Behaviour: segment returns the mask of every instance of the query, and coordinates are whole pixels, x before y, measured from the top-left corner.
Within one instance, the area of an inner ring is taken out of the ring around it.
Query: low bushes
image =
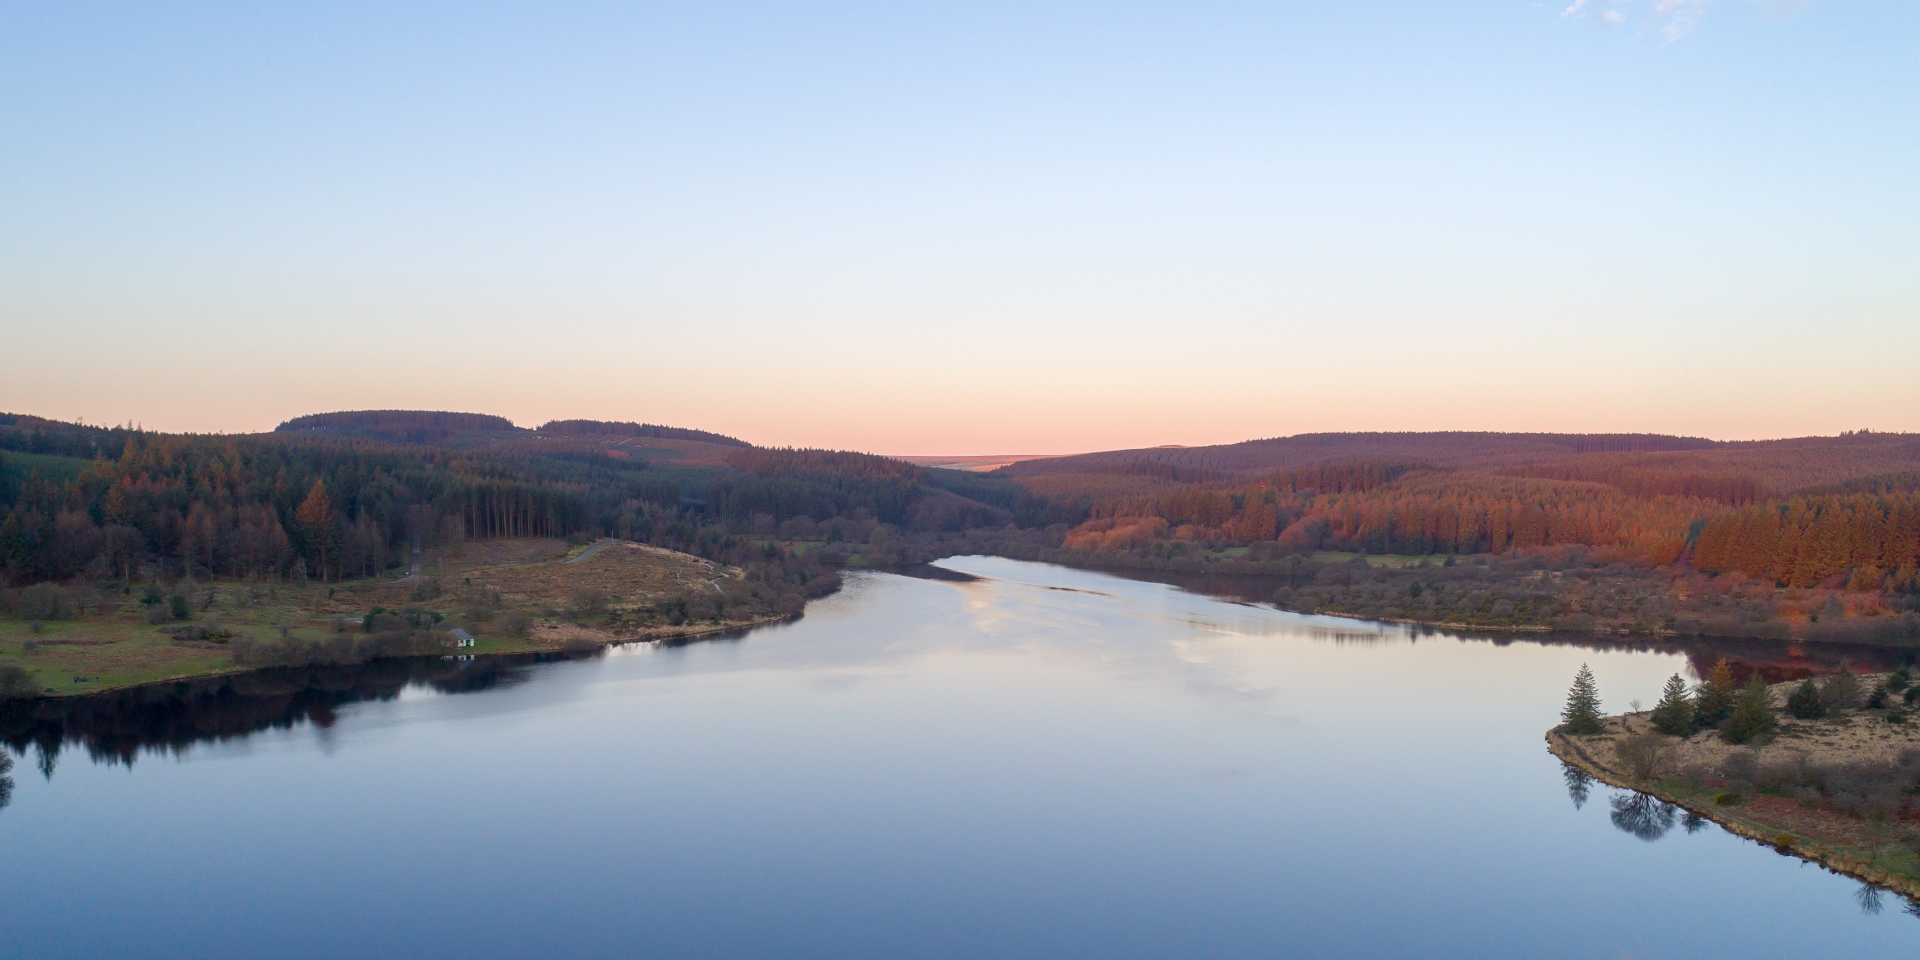
[[[1920,749],[1906,748],[1892,761],[1817,763],[1801,753],[1763,763],[1756,751],[1749,749],[1730,753],[1716,768],[1694,763],[1679,771],[1677,779],[1694,790],[1714,787],[1713,802],[1727,806],[1748,794],[1761,793],[1794,798],[1814,805],[1826,800],[1837,811],[1870,820],[1885,821],[1920,813]]]
[[[443,649],[443,639],[437,634],[425,631],[410,630],[367,634],[335,634],[321,638],[287,637],[264,639],[243,636],[232,639],[228,645],[235,663],[248,667],[266,667],[356,663],[376,659],[437,653]]]
[[[34,680],[31,674],[23,668],[12,664],[0,665],[0,700],[33,698],[39,696],[41,688]],[[4,751],[0,751],[0,756],[5,756]]]

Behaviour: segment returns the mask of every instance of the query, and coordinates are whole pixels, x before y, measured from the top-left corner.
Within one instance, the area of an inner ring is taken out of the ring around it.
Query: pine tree
[[[296,520],[317,555],[321,579],[327,579],[327,559],[332,538],[335,515],[322,481],[316,480],[305,499],[296,510]]]
[[[1801,683],[1789,698],[1787,704],[1787,712],[1797,719],[1814,720],[1824,717],[1827,711],[1819,690],[1813,679],[1809,678]]]
[[[1728,661],[1723,658],[1717,662],[1697,689],[1695,699],[1699,725],[1709,727],[1716,726],[1730,715],[1738,689],[1737,684]]]
[[[1583,664],[1576,676],[1562,714],[1562,729],[1569,734],[1588,735],[1600,732],[1604,726],[1604,718],[1600,711],[1600,700],[1593,675],[1587,665]]]
[[[1863,686],[1852,669],[1850,660],[1843,659],[1834,673],[1828,676],[1822,686],[1822,699],[1829,709],[1836,712],[1856,708],[1860,705],[1865,693]]]
[[[1740,744],[1747,743],[1772,733],[1776,726],[1776,717],[1770,690],[1759,673],[1755,672],[1745,687],[1741,688],[1735,699],[1733,710],[1723,729],[1723,737],[1729,742]]]
[[[1679,674],[1674,674],[1667,683],[1661,699],[1652,712],[1652,723],[1658,731],[1674,736],[1685,737],[1695,732],[1695,707],[1685,682]]]

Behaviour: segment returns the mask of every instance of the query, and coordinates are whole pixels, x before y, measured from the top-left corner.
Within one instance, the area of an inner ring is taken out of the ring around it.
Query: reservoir
[[[577,658],[391,661],[354,668],[275,672],[6,708],[0,731],[16,761],[10,803],[0,811],[0,956],[39,957],[996,957],[1661,958],[1910,955],[1920,946],[1920,922],[1902,901],[1602,784],[1572,781],[1542,743],[1579,665],[1591,664],[1610,713],[1723,656],[1759,661],[1839,655],[1776,645],[1564,642],[1549,638],[1478,638],[1297,614],[1178,586],[992,557],[941,560],[967,582],[857,572],[798,621],[684,646],[635,644]]]

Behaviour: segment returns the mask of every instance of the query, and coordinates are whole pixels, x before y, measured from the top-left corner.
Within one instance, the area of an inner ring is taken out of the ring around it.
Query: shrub
[[[1850,661],[1843,659],[1836,671],[1825,679],[1821,690],[1823,702],[1832,710],[1836,712],[1857,708],[1865,696],[1862,685],[1852,670]]]
[[[1770,691],[1761,676],[1756,672],[1737,695],[1732,713],[1723,727],[1723,738],[1732,743],[1748,743],[1768,736],[1776,728],[1776,719]]]
[[[1793,717],[1804,720],[1816,720],[1825,716],[1827,711],[1818,688],[1812,679],[1808,678],[1801,683],[1789,698],[1787,704],[1787,711]]]
[[[603,615],[608,609],[609,598],[605,592],[596,588],[585,588],[575,592],[572,598],[573,607],[572,614],[577,618],[589,618]]]
[[[500,618],[500,630],[506,636],[518,638],[527,636],[532,624],[532,619],[524,611],[509,611]]]
[[[372,634],[334,634],[315,639],[284,635],[277,639],[260,640],[249,637],[236,637],[229,644],[235,663],[252,667],[358,663],[376,659],[436,653],[441,650],[440,640],[432,635],[418,632]]]
[[[1908,687],[1902,696],[1904,701],[1909,705],[1913,705],[1920,701],[1920,685]]]
[[[171,612],[164,603],[156,602],[146,605],[144,613],[144,617],[147,623],[155,625],[165,623],[173,619]]]
[[[168,598],[167,602],[169,611],[173,619],[180,620],[188,618],[191,613],[191,606],[186,596],[175,594]]]
[[[1886,688],[1896,693],[1904,691],[1912,685],[1912,680],[1909,668],[1903,665],[1892,672],[1885,681]]]
[[[1655,733],[1638,733],[1623,737],[1614,743],[1614,753],[1629,776],[1637,782],[1655,779],[1665,770],[1672,751],[1672,740]]]
[[[380,612],[367,615],[363,620],[363,629],[369,633],[389,633],[406,631],[413,625],[408,619],[400,615],[386,612]]]
[[[29,672],[20,666],[9,664],[0,665],[0,700],[33,698],[39,695],[40,687]],[[0,751],[0,756],[5,756],[4,751]]]

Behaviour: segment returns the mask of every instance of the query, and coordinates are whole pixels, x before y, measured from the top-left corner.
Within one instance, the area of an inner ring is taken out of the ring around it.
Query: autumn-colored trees
[[[1888,483],[1867,492],[1803,496],[1742,507],[1759,489],[1749,478],[1623,467],[1543,466],[1493,473],[1423,469],[1410,465],[1353,463],[1109,498],[1092,503],[1089,523],[1069,537],[1073,543],[1137,543],[1147,517],[1161,521],[1167,538],[1244,542],[1275,540],[1286,546],[1400,554],[1479,553],[1573,545],[1617,550],[1620,556],[1661,566],[1684,561],[1705,572],[1736,572],[1784,587],[1843,586],[1864,592],[1920,580],[1920,493]]]
[[[134,435],[116,458],[98,458],[62,476],[29,478],[0,492],[0,577],[17,583],[84,575],[129,580],[146,565],[173,575],[285,576],[301,565],[314,578],[375,574],[403,554],[408,538],[423,531],[429,543],[448,537],[443,518],[458,525],[456,536],[563,536],[588,525],[587,485],[563,481],[584,468],[514,456],[322,439],[205,438]],[[616,485],[607,485],[606,495],[625,497]]]
[[[1880,576],[1920,567],[1920,495],[1908,492],[1798,498],[1712,517],[1704,523],[1693,551],[1693,564],[1706,571],[1734,571],[1789,587],[1809,587],[1829,578],[1866,571],[1860,582],[1868,588],[1878,588]]]

